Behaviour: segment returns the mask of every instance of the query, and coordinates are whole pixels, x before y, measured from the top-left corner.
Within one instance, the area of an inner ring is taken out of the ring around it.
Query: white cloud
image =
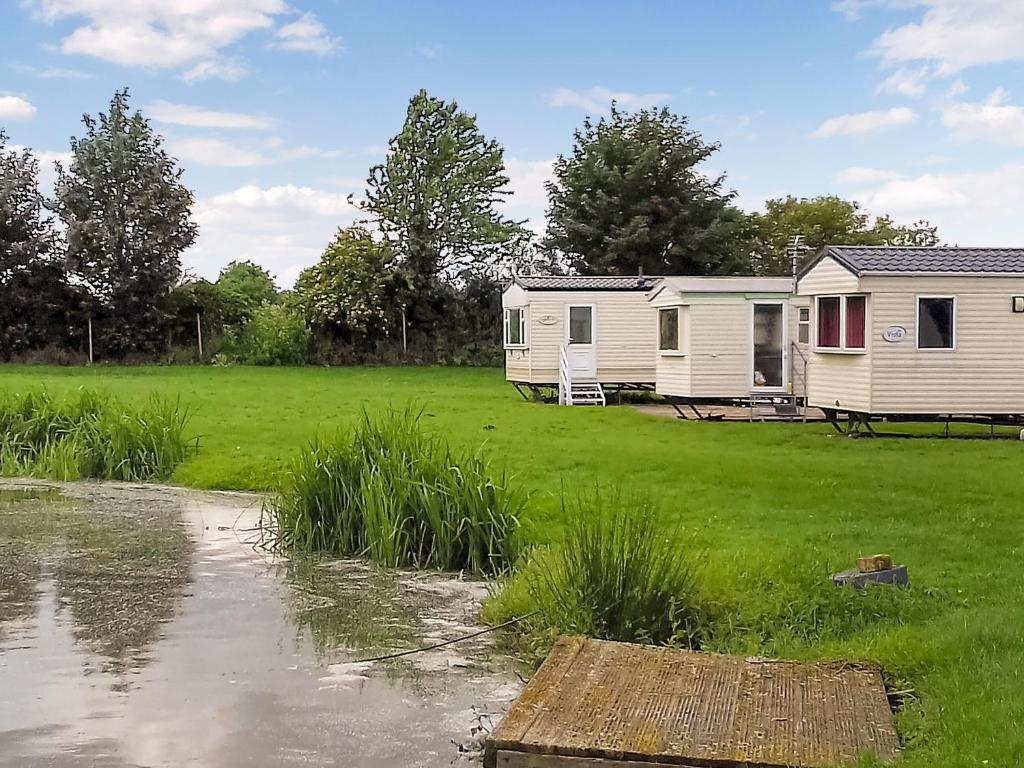
[[[630,109],[646,107],[662,104],[672,99],[671,94],[663,93],[637,93],[625,91],[615,91],[599,86],[595,86],[583,91],[578,91],[563,87],[556,88],[549,100],[550,105],[555,107],[570,106],[576,106],[592,112],[600,112],[608,109],[613,100],[621,106]]]
[[[912,109],[905,107],[898,107],[893,109],[842,115],[826,120],[810,135],[814,138],[825,138],[842,135],[849,136],[861,136],[880,132],[892,128],[911,124],[917,121],[917,114]]]
[[[940,74],[950,75],[976,65],[1024,59],[1024,3],[1015,0],[891,0],[885,5],[900,6],[921,6],[926,8],[921,19],[887,30],[875,40],[871,51],[888,63],[926,61],[935,63]],[[853,2],[840,4],[850,7],[857,6],[855,13],[866,4]]]
[[[50,66],[40,68],[32,65],[13,65],[13,68],[18,71],[31,74],[40,79],[57,79],[86,80],[94,78],[91,73],[73,69]]]
[[[351,224],[358,215],[357,209],[349,203],[345,194],[289,184],[272,187],[247,186],[200,201],[197,205],[195,217],[200,229],[197,243],[184,254],[185,265],[212,279],[224,264],[233,259],[249,258],[266,267],[283,287],[292,285],[302,269],[315,263],[339,227]]]
[[[0,120],[8,120],[12,121],[29,120],[35,117],[37,113],[37,108],[26,99],[20,96],[9,94],[0,94]]]
[[[439,46],[430,46],[424,45],[417,48],[418,53],[425,58],[433,59],[439,55],[441,50]]]
[[[983,102],[964,103],[955,103],[946,107],[942,111],[941,121],[954,137],[966,140],[974,139],[1016,146],[1024,146],[1024,107],[1007,103],[1008,95],[1004,89],[998,88]]]
[[[1015,246],[1020,244],[1019,212],[1024,208],[1024,162],[1015,162],[984,172],[937,174],[927,174],[914,178],[904,178],[887,181],[876,187],[863,190],[854,197],[874,212],[892,214],[898,219],[927,218],[939,227],[939,234],[943,241],[955,244],[977,246]]]
[[[189,83],[212,79],[218,79],[233,82],[242,79],[248,71],[246,65],[238,59],[228,58],[216,58],[201,61],[181,74],[182,79]]]
[[[60,49],[63,53],[87,55],[127,67],[172,68],[215,59],[219,51],[255,31],[272,28],[275,17],[289,10],[284,0],[79,0],[23,0],[39,19],[49,23],[72,19],[80,22],[61,42]]]
[[[275,121],[267,116],[246,113],[215,111],[196,106],[169,102],[164,100],[157,100],[146,107],[145,112],[154,120],[161,123],[204,128],[259,130],[271,127]]]
[[[190,162],[201,165],[220,167],[245,167],[265,164],[269,160],[260,153],[219,139],[205,138],[184,138],[170,141],[168,145],[170,153],[186,164]]]
[[[168,139],[168,150],[181,161],[192,164],[216,167],[241,167],[256,166],[310,159],[334,159],[345,155],[342,151],[304,145],[289,147],[278,137],[274,136],[258,141],[248,138],[232,140],[202,136],[178,136]]]
[[[346,188],[356,191],[362,192],[366,185],[366,177],[362,176],[321,176],[316,179],[319,183]]]
[[[900,68],[894,72],[877,87],[877,93],[890,93],[915,98],[922,96],[926,93],[927,89],[926,83],[929,78],[929,72],[928,68],[910,69]]]
[[[287,50],[304,51],[324,55],[330,52],[340,43],[339,39],[332,37],[324,25],[311,12],[305,12],[297,20],[281,27],[275,34],[277,47]]]
[[[308,159],[312,158],[333,159],[345,156],[346,153],[340,150],[326,149],[314,146],[306,145],[300,145],[293,148],[282,148],[275,158],[280,161]]]
[[[72,154],[68,151],[52,151],[42,150],[38,151],[21,145],[9,145],[10,150],[21,152],[28,149],[39,163],[39,184],[46,190],[52,189],[57,177],[55,163],[60,162],[66,169],[72,160]]]
[[[528,219],[528,228],[540,234],[546,226],[546,212],[548,200],[545,184],[553,178],[554,159],[534,161],[522,160],[512,157],[505,160],[506,172],[510,180],[509,187],[514,193],[506,199],[505,214],[516,220]]]
[[[894,180],[903,177],[900,173],[893,171],[868,167],[853,166],[844,169],[838,172],[834,178],[835,183],[840,184],[855,184]]]
[[[969,90],[968,86],[960,79],[956,79],[949,87],[946,94],[946,97],[952,99],[964,94]]]

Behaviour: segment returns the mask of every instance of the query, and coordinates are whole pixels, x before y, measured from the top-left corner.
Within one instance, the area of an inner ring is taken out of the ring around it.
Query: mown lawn
[[[555,540],[559,534],[559,496],[563,488],[598,485],[646,491],[658,502],[667,520],[681,523],[701,548],[708,572],[731,573],[788,558],[798,567],[809,560],[843,568],[859,554],[890,552],[908,565],[916,588],[933,592],[929,617],[880,627],[805,647],[795,644],[784,651],[795,656],[848,657],[880,661],[896,680],[909,681],[918,699],[898,720],[907,745],[906,766],[1024,766],[1024,444],[1009,440],[850,440],[832,435],[824,425],[774,424],[692,424],[641,414],[628,408],[574,409],[525,403],[495,370],[399,369],[106,368],[80,369],[0,367],[0,387],[43,385],[54,391],[86,385],[136,400],[155,392],[178,397],[194,409],[193,431],[200,436],[201,453],[178,469],[175,482],[201,488],[266,489],[296,450],[317,433],[338,429],[366,409],[415,403],[423,407],[427,425],[466,445],[481,446],[537,493],[527,521],[535,541]]]

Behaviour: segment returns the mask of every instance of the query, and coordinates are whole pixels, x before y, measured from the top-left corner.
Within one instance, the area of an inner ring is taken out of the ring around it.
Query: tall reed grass
[[[45,390],[34,390],[20,393],[0,392],[0,475],[28,475],[66,481],[87,478],[127,481],[167,480],[187,455],[190,443],[184,436],[190,413],[179,403],[154,396],[141,407],[128,406],[103,393],[87,389],[81,389],[58,398]]]
[[[506,473],[495,471],[481,454],[455,450],[440,438],[423,430],[420,413],[409,408],[371,416],[365,412],[353,432],[315,441],[293,461],[273,502],[277,545],[305,552],[319,551],[338,555],[366,556],[385,565],[470,571],[490,575],[508,572],[518,556],[518,522],[528,496]]]
[[[534,551],[517,578],[525,603],[512,611],[513,615],[539,614],[532,623],[548,632],[576,634],[621,641],[677,644],[699,648],[701,620],[697,586],[690,563],[691,554],[678,531],[659,528],[654,507],[642,496],[627,497],[595,490],[566,499],[563,492],[563,518],[568,521],[564,541],[559,548]]]

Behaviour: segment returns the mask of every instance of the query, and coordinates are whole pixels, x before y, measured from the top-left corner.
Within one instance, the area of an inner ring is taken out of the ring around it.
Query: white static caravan
[[[806,347],[809,336],[809,310],[807,300],[793,297],[793,279],[788,277],[665,277],[649,298],[658,313],[658,342],[656,377],[656,392],[664,396],[690,403],[734,401],[742,403],[784,401],[796,406],[804,392]]]
[[[812,302],[813,325],[809,372],[808,401],[834,418],[839,413],[848,413],[858,422],[873,416],[896,418],[972,418],[1018,424],[1024,421],[1024,249],[875,247],[829,246],[802,270],[797,283],[798,294]]]
[[[660,279],[640,276],[521,276],[513,279],[502,293],[506,379],[519,387],[557,387],[576,396],[575,404],[590,403],[604,404],[603,386],[642,388],[653,387],[655,379],[656,312],[646,299]]]

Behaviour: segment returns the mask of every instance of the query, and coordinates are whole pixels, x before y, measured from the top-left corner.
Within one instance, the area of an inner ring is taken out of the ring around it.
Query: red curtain
[[[838,348],[840,344],[840,299],[836,297],[823,297],[818,300],[817,334],[819,347],[828,348]]]
[[[845,343],[846,348],[861,349],[865,347],[866,335],[866,300],[864,296],[848,296],[846,300],[846,312]]]

